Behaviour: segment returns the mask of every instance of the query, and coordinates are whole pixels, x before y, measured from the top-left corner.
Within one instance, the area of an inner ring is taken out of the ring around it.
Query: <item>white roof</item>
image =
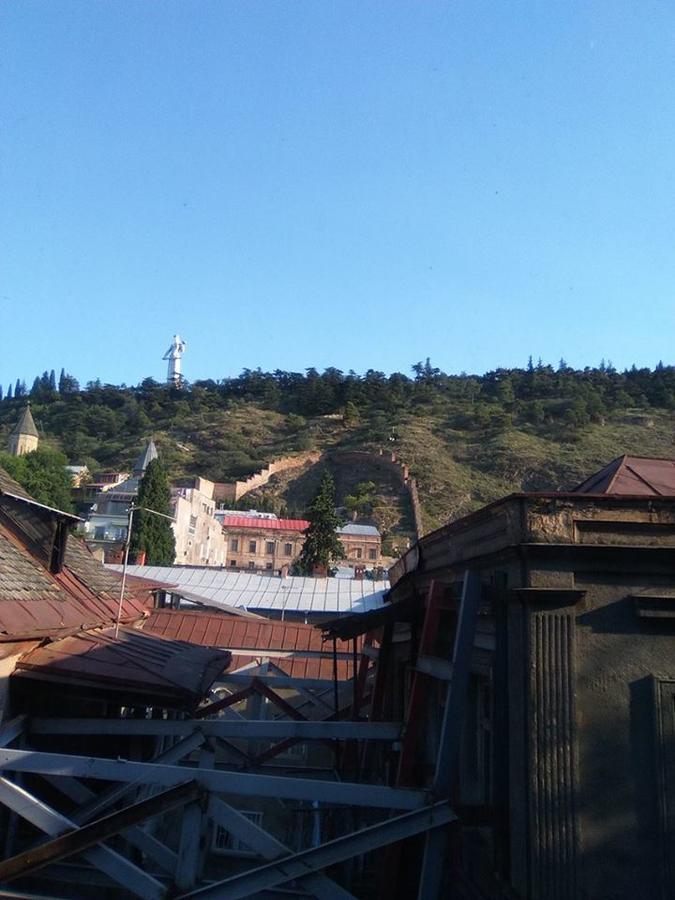
[[[285,578],[244,572],[232,572],[221,568],[178,566],[166,567],[129,565],[127,569],[128,574],[177,587],[176,593],[186,592],[191,600],[199,600],[212,606],[227,605],[257,611],[291,611],[305,613],[326,613],[331,614],[365,612],[384,606],[384,596],[389,589],[389,582],[351,579],[290,576]],[[121,572],[122,565],[108,565],[110,569]]]
[[[354,524],[355,523],[350,523],[337,529],[338,534],[365,536],[372,536],[379,537],[380,534],[378,530],[375,526]]]

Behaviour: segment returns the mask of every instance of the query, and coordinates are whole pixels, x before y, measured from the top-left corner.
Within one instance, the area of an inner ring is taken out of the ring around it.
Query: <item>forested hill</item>
[[[62,450],[73,464],[87,464],[91,470],[125,469],[135,457],[145,440],[153,435],[172,477],[199,474],[221,482],[248,475],[276,457],[307,449],[393,449],[418,480],[426,530],[513,490],[568,488],[620,453],[674,457],[675,367],[659,364],[654,370],[634,368],[619,373],[610,364],[578,371],[562,363],[557,367],[531,363],[523,369],[499,369],[481,376],[445,374],[428,363],[414,365],[411,376],[370,371],[362,375],[330,369],[320,373],[310,368],[305,374],[245,370],[238,378],[199,381],[176,390],[147,379],[135,387],[104,385],[94,381],[81,390],[74,378],[63,372],[58,382],[52,373],[37,377],[29,393],[19,381],[0,403],[0,422],[3,444],[27,397],[46,444]]]

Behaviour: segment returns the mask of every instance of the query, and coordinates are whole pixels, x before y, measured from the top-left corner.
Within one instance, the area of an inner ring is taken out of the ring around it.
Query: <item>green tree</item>
[[[156,459],[149,463],[139,487],[137,506],[152,510],[163,515],[158,516],[140,509],[135,512],[129,552],[136,554],[140,551],[145,551],[147,565],[172,565],[175,558],[175,539],[169,520],[162,517],[172,515],[170,486],[166,472],[160,460]]]
[[[332,563],[345,557],[344,549],[337,536],[336,529],[341,525],[340,520],[335,511],[335,488],[333,477],[325,472],[318,491],[311,504],[308,513],[309,525],[305,531],[305,539],[297,566],[301,573],[311,575],[318,566],[328,569]]]
[[[5,453],[0,453],[0,467],[6,470],[39,503],[67,512],[73,512],[71,496],[72,486],[72,478],[66,469],[67,459],[62,453],[45,448],[40,448],[32,452],[21,456],[15,456]]]

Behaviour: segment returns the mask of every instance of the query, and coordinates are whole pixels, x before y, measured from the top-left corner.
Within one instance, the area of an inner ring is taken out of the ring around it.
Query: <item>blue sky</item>
[[[6,0],[0,6],[0,299],[3,333],[0,384],[62,366],[79,378],[131,384],[166,371],[161,357],[176,330],[189,342],[183,368],[188,379],[235,376],[243,367],[300,371],[309,366],[404,371],[426,356],[449,373],[525,364],[529,355],[582,367],[610,358],[617,367],[673,362],[675,307],[675,6],[667,1],[383,0],[180,0]]]

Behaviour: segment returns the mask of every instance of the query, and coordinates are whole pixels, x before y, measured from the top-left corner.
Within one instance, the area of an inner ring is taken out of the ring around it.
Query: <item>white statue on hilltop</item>
[[[173,338],[171,345],[163,356],[163,360],[168,360],[167,383],[170,384],[179,385],[182,381],[181,367],[182,357],[186,347],[186,342],[181,339],[180,335],[176,334]]]

